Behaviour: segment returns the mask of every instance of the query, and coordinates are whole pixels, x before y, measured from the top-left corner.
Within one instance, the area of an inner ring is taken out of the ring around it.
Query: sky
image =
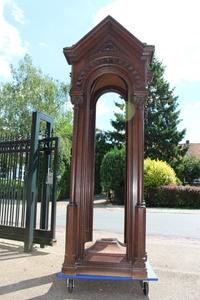
[[[10,79],[10,63],[15,64],[27,53],[31,55],[35,66],[40,67],[44,73],[50,75],[55,78],[69,83],[70,66],[68,66],[63,54],[63,47],[70,46],[75,43],[105,17],[109,14],[117,20],[141,41],[155,45],[155,54],[163,63],[166,67],[165,72],[165,78],[170,82],[170,86],[175,88],[174,94],[178,96],[181,122],[178,129],[186,128],[186,135],[184,140],[188,139],[192,142],[200,142],[200,70],[200,40],[199,36],[200,20],[199,14],[200,8],[200,0],[170,0],[166,1],[154,0],[73,0],[0,0],[0,81],[6,81]],[[109,129],[109,121],[113,108],[113,101],[105,97],[98,104],[98,123],[104,130]]]

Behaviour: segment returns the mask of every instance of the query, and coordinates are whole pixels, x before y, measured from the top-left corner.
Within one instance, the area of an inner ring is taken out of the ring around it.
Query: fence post
[[[50,146],[50,140],[49,140],[51,136],[53,123],[53,119],[50,123],[50,121],[46,121],[46,140],[47,138],[46,147],[47,147],[45,152],[44,150],[44,165],[43,165],[45,177],[44,176],[44,180],[42,188],[43,191],[41,201],[41,205],[40,224],[40,229],[47,230],[48,230],[49,209],[49,189],[48,178],[48,174],[50,170],[50,160],[51,150],[49,150]],[[43,245],[40,246],[43,247]]]
[[[39,135],[39,127],[40,123],[39,116],[38,112],[33,112],[32,116],[31,139],[31,144],[29,161],[28,174],[26,189],[27,208],[26,211],[26,227],[25,231],[24,248],[24,252],[28,252],[32,251],[34,235],[35,219],[37,200],[36,195],[37,188],[36,185],[36,179],[37,165],[38,157]]]
[[[55,240],[56,222],[56,213],[57,189],[57,180],[59,164],[60,150],[60,139],[58,138],[56,138],[55,143],[54,158],[53,175],[53,180],[52,197],[52,206],[51,223],[51,230],[53,238],[53,240]]]

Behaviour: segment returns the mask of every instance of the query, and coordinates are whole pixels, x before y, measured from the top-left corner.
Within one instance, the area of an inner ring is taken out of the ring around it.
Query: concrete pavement
[[[180,238],[149,235],[147,237],[147,248],[149,261],[159,277],[159,281],[150,283],[150,292],[148,297],[144,296],[138,283],[122,282],[84,281],[77,281],[75,289],[72,294],[68,294],[64,281],[56,281],[55,273],[61,271],[61,266],[63,262],[65,229],[63,225],[57,226],[57,244],[53,247],[48,247],[41,249],[37,246],[32,254],[23,253],[23,244],[19,242],[0,239],[0,299],[5,300],[17,300],[44,299],[55,300],[59,299],[94,300],[104,299],[109,300],[141,299],[162,300],[199,300],[200,296],[200,239],[195,239]],[[123,235],[119,233],[104,232],[99,230],[94,232],[94,240],[101,237],[116,237],[123,241]]]

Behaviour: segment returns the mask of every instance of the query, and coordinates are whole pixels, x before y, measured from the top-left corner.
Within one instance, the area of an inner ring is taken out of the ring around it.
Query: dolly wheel
[[[69,278],[68,280],[67,278],[67,288],[69,293],[72,293],[74,288],[74,279]]]
[[[143,283],[143,287],[142,287],[144,295],[147,296],[149,292],[149,283],[145,281]]]

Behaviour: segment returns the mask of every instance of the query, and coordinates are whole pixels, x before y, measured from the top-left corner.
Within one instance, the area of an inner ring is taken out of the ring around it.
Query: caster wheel
[[[143,282],[142,287],[143,292],[145,296],[147,296],[149,292],[149,283],[147,282]]]
[[[67,280],[67,288],[69,293],[72,293],[74,288],[74,280],[70,278],[68,279]]]

